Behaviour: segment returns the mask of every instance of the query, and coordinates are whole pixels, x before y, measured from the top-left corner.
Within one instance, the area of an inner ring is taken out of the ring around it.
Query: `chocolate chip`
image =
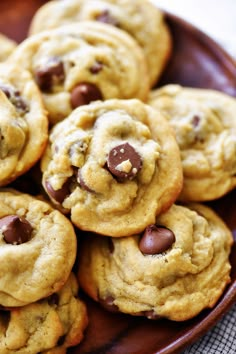
[[[25,113],[29,111],[28,105],[26,103],[23,99],[22,97],[17,97],[13,100],[12,101],[12,102],[19,111],[25,112]]]
[[[70,179],[68,179],[63,185],[60,189],[56,190],[54,190],[49,181],[46,181],[45,184],[46,190],[49,196],[50,196],[59,203],[61,204],[64,200],[70,193]]]
[[[11,95],[10,89],[8,87],[4,86],[0,86],[0,90],[3,91],[7,98],[9,99]]]
[[[142,253],[152,255],[164,252],[170,248],[171,246],[175,241],[175,236],[173,232],[167,228],[163,226],[154,225],[150,225],[145,229],[144,234],[143,234],[139,243],[139,248]]]
[[[31,225],[25,218],[17,216],[18,215],[10,215],[4,217],[0,219],[0,228],[2,233],[4,237],[5,242],[11,244],[18,245],[29,241],[31,237],[31,234],[33,229]]]
[[[83,189],[89,192],[95,192],[90,188],[89,187],[85,182],[82,176],[81,170],[79,169],[78,168],[77,176],[77,180],[81,187]]]
[[[109,153],[107,159],[107,166],[110,172],[120,180],[133,179],[138,173],[142,166],[142,161],[140,156],[135,150],[129,143],[124,143],[113,148]]]
[[[0,86],[0,88],[4,93],[11,103],[15,106],[17,110],[23,113],[25,113],[29,111],[28,105],[27,104],[20,94],[20,91],[13,88],[12,87]]]
[[[192,119],[192,123],[194,127],[197,127],[198,126],[201,119],[200,118],[198,115],[194,115]]]
[[[90,72],[93,74],[98,74],[103,68],[103,64],[101,62],[97,62],[97,60],[90,69]]]
[[[71,93],[71,105],[73,109],[80,106],[88,104],[93,101],[98,100],[102,100],[103,98],[102,94],[98,87],[95,85],[91,83],[82,83],[74,87]]]
[[[96,16],[95,20],[103,23],[109,24],[114,26],[119,27],[119,23],[115,17],[110,14],[109,10],[104,10],[104,11],[100,13],[100,14]]]
[[[111,296],[109,296],[105,299],[99,299],[99,302],[102,306],[103,307],[107,310],[111,312],[119,312],[119,308],[114,303],[114,298]]]
[[[143,314],[143,315],[149,319],[154,320],[161,319],[161,316],[157,314],[152,310],[148,311],[144,311]]]
[[[62,83],[65,77],[64,68],[63,62],[62,62],[60,58],[54,57],[49,59],[45,66],[36,70],[35,74],[35,78],[38,85],[42,91],[46,92],[51,90],[53,85],[57,84]]]

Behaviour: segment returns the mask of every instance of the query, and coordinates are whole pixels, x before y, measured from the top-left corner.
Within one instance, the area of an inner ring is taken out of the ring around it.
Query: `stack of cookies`
[[[78,286],[109,311],[156,319],[164,317],[176,321],[184,321],[215,305],[230,280],[229,256],[233,239],[230,231],[216,213],[203,203],[223,196],[236,187],[236,99],[219,92],[181,87],[176,84],[154,89],[171,55],[171,36],[161,12],[147,0],[54,0],[48,2],[37,11],[31,23],[29,37],[6,54],[0,67],[0,99],[2,103],[0,154],[1,175],[0,180],[0,225],[2,268],[0,280],[0,353],[65,353],[68,347],[79,344],[88,322],[85,305],[78,297]],[[42,192],[35,196],[12,189],[10,183],[26,178],[27,171],[36,166],[40,166],[37,177],[31,180],[31,187]]]
[[[87,316],[85,304],[78,297],[78,284],[75,276],[72,271],[76,256],[77,242],[74,228],[66,217],[47,203],[37,198],[9,188],[1,189],[0,198],[1,259],[0,294],[1,311],[0,316],[0,347],[1,353],[65,353],[67,347],[80,343],[83,337],[83,332],[87,325]]]

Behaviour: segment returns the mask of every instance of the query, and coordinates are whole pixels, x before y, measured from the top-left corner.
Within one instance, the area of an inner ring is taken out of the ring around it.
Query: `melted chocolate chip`
[[[45,184],[46,190],[49,196],[50,196],[59,203],[61,204],[64,200],[70,193],[70,179],[68,179],[59,190],[54,190],[49,181],[46,181]]]
[[[42,91],[46,92],[51,90],[53,85],[56,84],[63,82],[64,78],[65,78],[64,67],[63,63],[60,58],[55,57],[54,58],[50,58],[44,67],[37,69],[35,73],[35,78],[38,85]]]
[[[192,119],[192,123],[194,127],[197,127],[198,126],[201,119],[200,118],[198,115],[194,115]]]
[[[111,296],[109,296],[105,299],[99,299],[99,302],[102,306],[103,307],[110,312],[119,312],[119,308],[114,303],[114,298]]]
[[[12,102],[18,110],[24,112],[28,112],[29,110],[28,106],[25,101],[24,101],[22,97],[16,97],[14,101],[13,99]]]
[[[135,150],[129,143],[124,143],[113,148],[109,153],[107,159],[107,166],[109,171],[121,181],[127,179],[133,179],[138,173],[142,166],[142,161],[140,156]]]
[[[109,24],[114,26],[119,27],[119,23],[115,17],[110,14],[109,10],[105,10],[102,12],[97,16],[96,16],[95,20],[103,23]]]
[[[81,170],[79,169],[78,168],[77,176],[77,180],[80,185],[81,188],[89,192],[93,192],[93,190],[87,186],[87,185],[84,180],[82,176]]]
[[[143,315],[149,319],[154,320],[162,319],[161,318],[161,316],[157,314],[152,310],[148,311],[144,311],[143,314]]]
[[[163,226],[154,225],[150,225],[145,229],[144,233],[141,238],[139,244],[139,248],[142,253],[151,255],[158,254],[164,252],[170,248],[175,241],[175,236],[173,232],[167,228]]]
[[[89,83],[82,83],[73,88],[73,89],[71,93],[71,105],[73,109],[80,106],[88,104],[93,101],[98,100],[102,100],[103,98],[102,94],[98,87],[96,85]]]
[[[10,215],[4,217],[0,219],[0,228],[2,233],[4,237],[5,242],[11,244],[18,245],[29,241],[31,237],[31,234],[33,229],[31,225],[25,218],[17,216],[18,215]]]
[[[95,62],[91,68],[90,67],[90,72],[93,74],[98,74],[103,68],[103,64],[100,62]]]
[[[0,90],[4,92],[4,93],[8,99],[11,97],[11,93],[9,88],[5,86],[0,86]]]
[[[28,105],[27,104],[20,94],[20,91],[13,88],[4,86],[0,86],[0,90],[2,90],[11,103],[15,106],[17,110],[22,112],[25,113],[29,111]]]

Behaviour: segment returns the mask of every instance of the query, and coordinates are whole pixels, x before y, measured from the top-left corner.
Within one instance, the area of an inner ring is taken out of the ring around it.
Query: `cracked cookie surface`
[[[77,107],[98,100],[113,98],[122,98],[126,99],[135,97],[143,100],[147,99],[150,86],[144,54],[133,38],[123,31],[117,28],[93,21],[85,21],[80,23],[64,26],[53,30],[40,33],[27,39],[20,44],[10,59],[30,71],[43,94],[44,102],[49,113],[49,120],[52,125],[62,120],[67,116]],[[143,80],[140,85],[140,76]]]
[[[83,337],[83,333],[88,323],[87,314],[85,305],[78,297],[78,284],[74,275],[72,273],[61,290],[44,299],[20,308],[14,308],[10,310],[0,311],[0,350],[1,354],[36,354],[40,353],[49,354],[65,354],[68,347],[74,346],[80,343]]]
[[[151,92],[148,103],[153,107],[158,109],[165,113],[175,132],[177,141],[180,148],[184,175],[184,184],[180,199],[184,201],[203,201],[216,199],[222,196],[231,190],[236,186],[236,122],[235,118],[236,110],[236,99],[223,93],[211,90],[201,89],[186,88],[176,85],[168,85],[164,87]]]
[[[51,1],[42,6],[36,13],[31,24],[30,33],[34,34],[46,29],[51,29],[68,23],[89,20],[101,22],[115,26],[129,33],[138,43],[143,50],[148,64],[148,69],[152,85],[156,83],[170,55],[171,49],[171,37],[168,28],[164,21],[162,12],[149,1],[139,0],[133,0],[131,1],[123,0],[63,0],[61,1]]]
[[[77,242],[74,230],[70,221],[62,214],[58,210],[54,210],[50,205],[29,195],[18,192],[14,190],[0,189],[0,247],[1,253],[0,258],[1,262],[0,279],[0,305],[9,307],[26,305],[47,296],[60,289],[66,281],[72,269],[76,256]]]
[[[198,204],[191,204],[187,206],[178,206],[174,204],[167,212],[158,216],[155,225],[151,225],[141,234],[128,237],[116,238],[103,237],[93,234],[85,235],[81,243],[79,262],[79,281],[82,287],[94,300],[98,301],[107,309],[114,312],[118,311],[137,316],[145,316],[151,319],[156,319],[163,317],[176,321],[183,321],[191,318],[204,309],[213,307],[230,281],[230,271],[229,254],[233,240],[231,232],[219,217],[208,207]]]
[[[16,65],[3,63],[0,66],[0,98],[1,106],[0,129],[0,186],[6,185],[28,170],[38,161],[42,154],[46,145],[48,137],[48,121],[46,112],[42,102],[41,95],[29,72],[23,70]]]
[[[150,107],[137,100],[118,100],[114,99],[103,102],[96,102],[89,105],[77,108],[69,117],[52,128],[49,140],[49,144],[41,161],[41,168],[43,172],[43,185],[53,202],[71,212],[71,221],[81,229],[92,231],[106,235],[120,236],[129,235],[142,230],[147,224],[154,221],[156,214],[168,208],[178,196],[182,186],[182,170],[178,147],[170,127],[164,117]]]

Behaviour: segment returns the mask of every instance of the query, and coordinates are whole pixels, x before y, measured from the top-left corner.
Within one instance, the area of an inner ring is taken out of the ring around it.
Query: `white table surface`
[[[236,0],[151,0],[156,5],[185,19],[202,30],[216,41],[223,47],[236,59]]]

